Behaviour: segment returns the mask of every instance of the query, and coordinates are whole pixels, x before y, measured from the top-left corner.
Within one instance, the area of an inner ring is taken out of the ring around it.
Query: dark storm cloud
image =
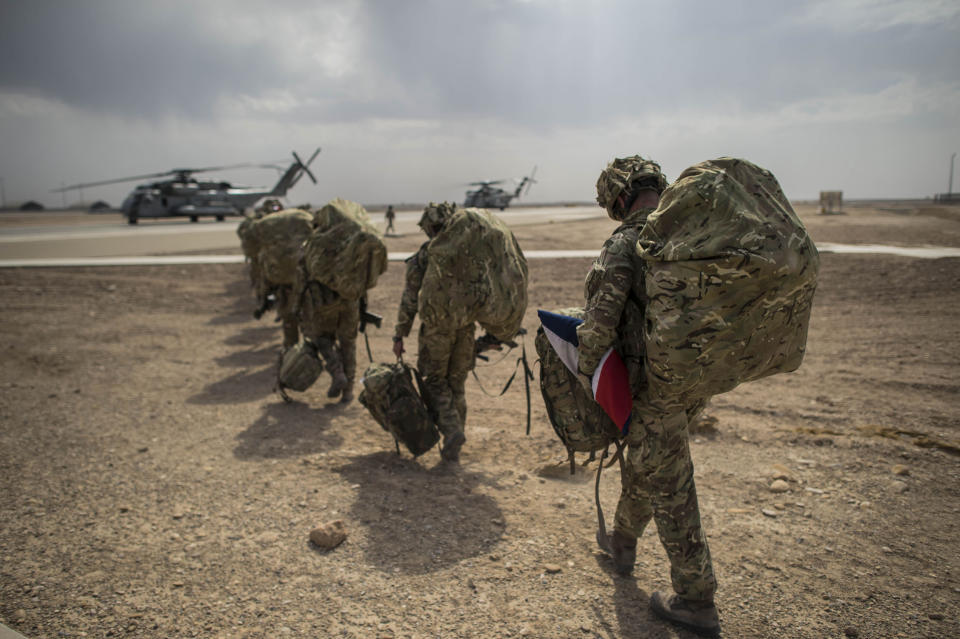
[[[205,118],[218,98],[238,91],[260,93],[289,83],[289,78],[279,73],[273,52],[261,44],[226,39],[211,33],[209,21],[217,21],[218,13],[191,9],[189,5],[155,5],[139,2],[52,2],[48,0],[15,1],[3,2],[0,23],[0,87],[56,99],[81,109],[131,116],[155,116],[173,113]]]
[[[0,0],[0,90],[24,92],[51,98],[88,111],[129,116],[187,115],[200,120],[217,116],[216,107],[232,103],[252,117],[310,122],[356,121],[372,118],[466,121],[490,120],[529,129],[600,124],[616,119],[677,110],[755,112],[842,93],[876,93],[907,78],[920,83],[958,81],[955,60],[960,59],[956,12],[943,22],[888,20],[873,28],[833,28],[829,18],[808,19],[810,3],[599,1],[591,3],[502,0],[451,1],[333,0],[320,3],[292,0],[183,3],[35,1]],[[324,64],[308,55],[339,37],[343,59]],[[257,104],[279,93],[287,100],[279,110]]]

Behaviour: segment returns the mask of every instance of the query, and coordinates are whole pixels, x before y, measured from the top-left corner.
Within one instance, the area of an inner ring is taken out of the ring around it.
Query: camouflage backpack
[[[252,222],[246,232],[247,237],[244,241],[244,250],[251,248],[256,250],[257,260],[262,277],[272,285],[292,286],[295,282],[301,246],[313,230],[313,215],[299,209],[287,209],[263,217]]]
[[[740,383],[798,368],[803,358],[819,262],[817,250],[772,173],[745,160],[721,158],[689,167],[662,194],[658,208],[650,215],[639,236],[637,250],[647,266],[645,281],[648,303],[644,330],[646,402],[657,408],[677,408],[732,389]]]
[[[535,337],[535,346],[540,362],[540,386],[548,416],[556,433],[567,449],[572,471],[575,452],[593,452],[606,449],[610,444],[618,439],[618,428],[595,400],[588,395],[573,374],[561,360],[541,327]],[[556,311],[561,314],[579,318],[583,318],[583,310],[578,307]]]
[[[378,229],[372,224],[366,211],[360,204],[338,198],[323,206],[314,216],[316,229],[309,237],[303,247],[303,259],[309,278],[320,282],[345,299],[359,299],[376,284],[378,277],[387,269],[387,251]]]
[[[429,244],[427,266],[420,291],[419,310],[422,321],[437,325],[464,326],[476,320],[489,333],[504,342],[511,340],[519,331],[527,304],[528,269],[524,255],[512,232],[500,219],[483,209],[458,208],[443,228]]]
[[[278,373],[278,389],[284,399],[288,399],[283,390],[289,389],[301,392],[305,391],[318,379],[323,369],[323,364],[318,356],[316,346],[308,341],[301,341],[286,351],[281,358]]]
[[[357,400],[368,410],[381,427],[394,437],[399,452],[399,441],[416,457],[428,451],[439,441],[440,435],[423,399],[414,384],[413,377],[417,376],[417,386],[423,387],[416,370],[401,362],[385,364],[373,364],[365,371],[361,381],[363,388]]]

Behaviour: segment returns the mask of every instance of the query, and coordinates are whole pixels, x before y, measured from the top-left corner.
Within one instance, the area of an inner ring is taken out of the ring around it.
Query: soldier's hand
[[[578,381],[589,397],[593,398],[592,380],[591,376],[585,374],[579,371],[576,376]]]
[[[399,337],[394,337],[393,342],[393,352],[398,359],[401,358],[402,354],[405,352],[403,344],[403,338]]]

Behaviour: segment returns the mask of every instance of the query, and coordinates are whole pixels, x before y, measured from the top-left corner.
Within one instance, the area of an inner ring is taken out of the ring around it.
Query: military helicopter
[[[536,180],[534,178],[537,167],[535,166],[529,176],[525,176],[521,179],[512,179],[518,184],[512,193],[494,186],[508,181],[509,179],[494,180],[471,182],[468,186],[479,186],[477,190],[470,190],[466,191],[465,207],[493,208],[504,210],[509,204],[512,199],[521,196],[521,190],[525,194]]]
[[[226,216],[240,215],[263,197],[283,197],[298,181],[304,173],[316,184],[317,180],[308,167],[320,152],[319,146],[305,163],[296,152],[292,152],[294,160],[281,176],[273,188],[235,186],[222,180],[196,180],[192,174],[247,167],[282,168],[274,165],[241,164],[216,167],[177,169],[163,172],[68,186],[54,190],[57,192],[145,179],[172,176],[168,179],[139,185],[126,197],[120,209],[132,226],[141,218],[188,217],[191,222],[197,222],[200,216],[215,216],[217,221],[223,221]]]

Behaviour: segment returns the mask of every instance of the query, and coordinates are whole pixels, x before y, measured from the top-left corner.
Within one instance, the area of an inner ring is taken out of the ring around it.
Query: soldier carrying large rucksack
[[[584,320],[575,330],[576,374],[566,370],[541,333],[536,340],[541,357],[541,388],[556,430],[570,450],[596,450],[620,438],[629,446],[622,465],[622,490],[612,535],[608,537],[602,518],[596,540],[613,557],[615,569],[624,575],[633,571],[637,539],[653,518],[670,562],[674,595],[652,594],[650,606],[657,615],[703,635],[715,636],[720,630],[714,599],[716,582],[699,512],[688,443],[687,424],[710,396],[727,391],[742,382],[798,368],[803,356],[818,265],[817,251],[772,174],[746,161],[726,157],[689,167],[670,187],[657,164],[637,155],[613,160],[597,179],[597,200],[620,225],[604,245],[585,282],[585,308],[568,310],[571,321]],[[626,424],[616,425],[589,401],[598,385],[594,374],[611,348],[621,356],[633,407]]]
[[[465,380],[473,368],[478,346],[474,338],[476,322],[488,333],[478,342],[488,348],[513,339],[520,329],[527,302],[527,263],[512,233],[500,219],[483,209],[461,209],[449,203],[430,204],[424,211],[419,224],[430,239],[407,261],[406,284],[400,305],[394,339],[394,353],[399,360],[404,351],[404,339],[410,333],[416,314],[420,316],[417,367],[422,378],[421,391],[431,414],[443,436],[441,455],[446,461],[458,461],[460,449],[466,439],[464,428],[466,416]]]

